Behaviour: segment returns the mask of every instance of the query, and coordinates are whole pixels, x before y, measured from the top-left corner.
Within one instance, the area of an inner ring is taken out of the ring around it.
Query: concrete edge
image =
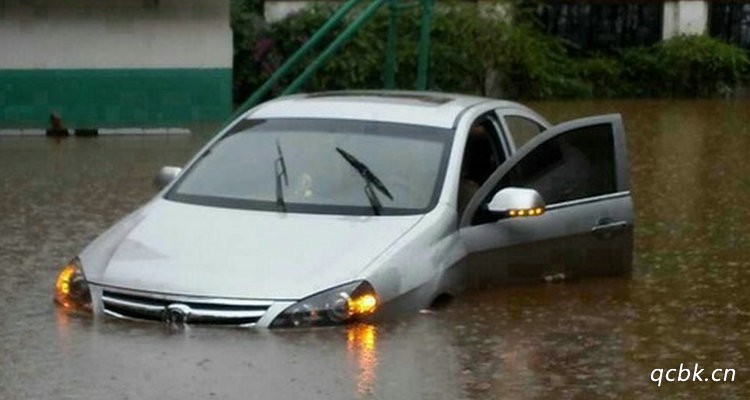
[[[104,128],[98,130],[98,135],[137,135],[141,136],[154,135],[188,135],[192,133],[190,129],[184,128]],[[46,130],[42,129],[0,129],[0,136],[46,136]],[[75,136],[74,130],[70,129],[70,136]]]
[[[0,129],[0,136],[44,136],[47,132],[45,130],[37,129]]]
[[[108,128],[99,129],[99,135],[180,135],[191,134],[190,129],[182,128]]]

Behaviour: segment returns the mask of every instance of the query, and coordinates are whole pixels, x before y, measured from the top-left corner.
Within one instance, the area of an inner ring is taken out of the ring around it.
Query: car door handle
[[[628,225],[627,221],[615,221],[604,219],[606,220],[600,220],[597,225],[592,228],[591,231],[595,236],[603,238],[607,238],[620,231],[625,229]]]

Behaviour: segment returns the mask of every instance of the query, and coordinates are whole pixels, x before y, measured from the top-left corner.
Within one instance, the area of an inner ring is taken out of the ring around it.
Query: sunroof
[[[332,91],[330,92],[325,92],[313,93],[306,96],[309,98],[342,97],[366,97],[389,98],[409,100],[424,102],[439,105],[450,102],[452,98],[444,96],[421,93],[388,92],[362,91],[344,91],[338,92]]]

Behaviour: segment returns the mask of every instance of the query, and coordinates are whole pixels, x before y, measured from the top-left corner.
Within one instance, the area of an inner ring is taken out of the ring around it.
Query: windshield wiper
[[[276,201],[278,208],[283,212],[287,212],[284,197],[282,183],[282,177],[286,186],[289,186],[287,171],[285,162],[279,140],[277,138],[276,143],[278,157],[274,162],[276,189]]]
[[[376,215],[381,215],[382,205],[373,188],[377,189],[392,201],[393,197],[387,188],[377,176],[363,163],[351,154],[336,146],[335,150],[355,169],[366,182],[364,189],[366,195],[373,209],[373,213]]]

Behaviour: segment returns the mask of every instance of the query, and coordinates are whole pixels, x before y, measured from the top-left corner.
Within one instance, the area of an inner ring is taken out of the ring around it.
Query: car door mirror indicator
[[[508,216],[513,217],[535,216],[540,215],[543,213],[544,209],[541,207],[536,207],[538,208],[524,209],[514,210],[510,210],[507,212]]]
[[[498,191],[487,205],[487,210],[494,214],[503,217],[528,217],[541,215],[545,212],[546,205],[540,194],[536,190],[523,188],[509,187]]]

